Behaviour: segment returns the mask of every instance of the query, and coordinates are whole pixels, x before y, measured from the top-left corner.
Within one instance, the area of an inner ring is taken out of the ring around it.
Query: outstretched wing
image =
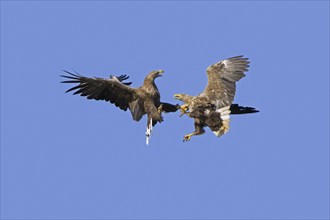
[[[125,75],[115,76],[110,76],[110,78],[99,78],[95,77],[91,78],[83,76],[79,74],[74,74],[67,71],[63,71],[69,75],[60,75],[63,77],[69,79],[60,83],[77,83],[78,85],[74,86],[65,92],[75,91],[73,95],[79,94],[82,96],[86,96],[87,99],[102,100],[107,101],[114,104],[122,110],[126,111],[129,106],[129,103],[133,101],[137,98],[137,94],[136,89],[129,86],[132,82],[124,82],[125,79],[126,81],[129,77]]]
[[[208,83],[204,91],[199,96],[206,96],[215,104],[217,108],[221,108],[232,104],[235,95],[236,89],[236,82],[240,80],[241,78],[245,76],[244,72],[248,71],[249,63],[248,58],[244,58],[243,56],[238,56],[226,59],[212,65],[207,68]]]

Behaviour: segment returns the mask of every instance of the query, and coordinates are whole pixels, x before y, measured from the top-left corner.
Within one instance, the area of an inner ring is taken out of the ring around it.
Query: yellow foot
[[[221,133],[223,133],[224,134],[228,132],[229,129],[223,127],[220,129]]]
[[[187,105],[182,105],[181,107],[180,105],[180,110],[181,112],[180,117],[181,117],[185,114],[186,114],[189,109],[189,106]]]
[[[224,134],[228,132],[229,130],[229,123],[226,121],[224,121],[223,125],[220,129],[220,131]]]
[[[185,135],[183,139],[183,143],[184,142],[190,141],[191,137],[192,136],[195,134],[187,134],[189,135]]]
[[[158,108],[158,112],[160,115],[163,111],[163,104],[161,104]]]

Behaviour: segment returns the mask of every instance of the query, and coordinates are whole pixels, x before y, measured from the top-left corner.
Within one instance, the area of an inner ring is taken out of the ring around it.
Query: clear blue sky
[[[241,219],[329,219],[329,1],[275,1],[269,2],[247,1],[179,1],[145,2],[123,1],[50,1],[1,1],[1,219],[42,219],[152,218]],[[206,85],[205,67],[222,59],[242,54],[250,58],[251,66],[247,76],[239,82],[235,102],[258,108],[261,112],[257,114],[232,117],[230,132],[218,139],[208,129],[206,134],[183,144],[182,137],[193,130],[193,121],[187,117],[180,118],[178,113],[165,115],[165,122],[155,127],[150,146],[145,145],[145,117],[138,123],[132,120],[129,112],[124,112],[105,102],[90,101],[82,97],[64,93],[70,86],[59,83],[62,68],[89,76],[107,77],[111,74],[129,74],[134,86],[139,86],[148,72],[155,69],[165,69],[165,76],[156,80],[164,101],[176,103],[173,93],[199,94]]]

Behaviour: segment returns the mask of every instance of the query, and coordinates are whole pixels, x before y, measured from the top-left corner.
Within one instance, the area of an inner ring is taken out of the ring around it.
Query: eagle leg
[[[183,104],[185,105],[181,105],[180,108],[181,113],[180,116],[181,118],[185,113],[186,115],[189,109],[189,105],[187,104]]]
[[[201,134],[205,133],[205,131],[202,124],[201,125],[199,119],[195,119],[195,131],[190,134],[188,134],[184,136],[183,141],[184,142],[190,141],[191,137],[197,135],[203,135]]]
[[[193,133],[185,135],[183,139],[183,143],[184,142],[190,141],[191,137],[191,136],[195,135],[195,132],[193,132]]]

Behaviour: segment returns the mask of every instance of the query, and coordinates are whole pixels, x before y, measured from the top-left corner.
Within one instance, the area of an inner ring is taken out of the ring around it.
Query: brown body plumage
[[[168,112],[173,112],[177,110],[178,106],[167,103],[162,103],[160,100],[160,94],[154,80],[163,75],[164,71],[162,70],[151,71],[146,77],[141,87],[135,88],[130,87],[131,82],[123,82],[129,78],[126,74],[116,77],[111,75],[110,78],[99,78],[95,77],[91,78],[83,76],[79,74],[75,74],[65,71],[68,75],[63,75],[61,76],[70,80],[62,81],[62,83],[76,83],[78,84],[65,92],[68,92],[76,90],[73,94],[79,94],[88,98],[86,99],[103,100],[112,103],[116,106],[125,111],[129,109],[132,115],[132,117],[135,121],[139,121],[143,115],[147,114],[147,142],[151,133],[152,127],[158,122],[163,122],[161,111]]]
[[[188,141],[194,135],[200,135],[204,133],[204,127],[209,127],[214,132],[216,136],[220,137],[229,130],[229,114],[241,114],[259,112],[252,107],[243,107],[236,104],[232,104],[236,90],[236,82],[246,75],[243,73],[246,72],[249,66],[248,58],[244,58],[243,56],[236,56],[219,62],[212,65],[207,68],[208,83],[204,91],[197,96],[193,96],[185,94],[175,94],[174,97],[179,100],[183,101],[185,104],[181,106],[182,113],[185,114],[194,119],[195,131],[192,133],[184,136],[184,141]]]

